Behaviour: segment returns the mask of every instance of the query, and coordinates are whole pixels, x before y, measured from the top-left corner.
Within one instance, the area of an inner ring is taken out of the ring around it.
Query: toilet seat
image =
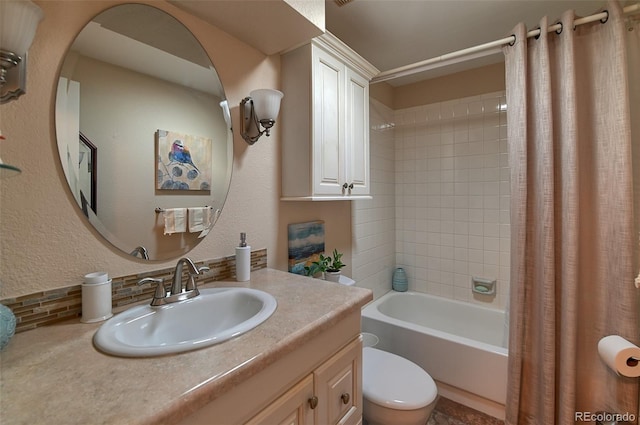
[[[363,396],[371,402],[386,407],[397,410],[413,410],[422,408],[432,403],[437,398],[437,387],[431,376],[420,367],[414,363],[397,355],[369,347],[363,347]]]

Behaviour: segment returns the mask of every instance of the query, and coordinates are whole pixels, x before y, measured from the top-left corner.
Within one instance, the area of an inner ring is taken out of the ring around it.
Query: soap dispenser
[[[240,242],[239,246],[235,248],[236,256],[236,280],[239,282],[247,281],[250,280],[251,258],[251,247],[247,245],[246,238],[246,233],[240,233]]]

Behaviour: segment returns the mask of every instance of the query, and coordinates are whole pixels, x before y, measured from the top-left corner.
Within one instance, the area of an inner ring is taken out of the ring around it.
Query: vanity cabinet
[[[282,200],[333,200],[369,198],[370,187],[369,132],[369,81],[378,71],[333,35],[327,33],[303,45],[282,55],[282,89],[287,97],[282,104],[281,118],[282,128]]]
[[[361,372],[362,364],[362,347],[360,339],[353,341],[347,346],[287,391],[270,405],[246,423],[246,425],[267,425],[282,424],[327,425],[331,424],[356,425],[360,423],[362,418]]]
[[[218,395],[210,402],[179,422],[180,425],[243,424],[251,425],[302,424],[328,425],[332,424],[349,425],[362,424],[362,339],[360,335],[361,318],[359,308],[322,332],[247,379],[237,383]]]
[[[268,407],[246,423],[246,425],[258,425],[262,424],[279,425],[313,425],[317,423],[314,419],[314,411],[311,406],[311,401],[314,397],[313,376],[309,375],[281,396]]]

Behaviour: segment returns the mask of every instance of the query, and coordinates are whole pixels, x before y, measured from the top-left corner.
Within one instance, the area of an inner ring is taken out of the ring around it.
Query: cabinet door
[[[345,164],[347,168],[346,173],[346,182],[348,186],[348,195],[368,195],[370,191],[369,184],[369,103],[369,84],[367,80],[347,67],[346,71],[347,83],[346,104],[347,108],[346,139],[345,145],[346,153]]]
[[[313,411],[310,406],[309,400],[313,397],[313,374],[308,376],[286,392],[270,405],[245,424],[250,425],[257,425],[261,424],[268,425],[314,425],[314,419]]]
[[[313,48],[313,91],[312,95],[313,109],[313,193],[323,195],[334,195],[342,193],[342,186],[345,180],[344,172],[344,152],[343,143],[345,136],[345,89],[344,78],[345,67],[338,59],[318,48]]]
[[[318,405],[315,410],[316,414],[315,420],[317,424],[330,425],[338,424],[345,425],[357,425],[362,418],[362,396],[361,392],[362,382],[361,372],[362,358],[362,347],[360,337],[352,342],[314,371],[314,381],[315,393],[318,398]]]

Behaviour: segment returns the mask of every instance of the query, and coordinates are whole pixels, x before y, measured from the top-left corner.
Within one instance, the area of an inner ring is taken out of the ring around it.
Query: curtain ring
[[[537,34],[534,38],[537,40],[539,39],[542,33],[542,31],[540,27],[535,28],[539,31],[538,36]]]
[[[556,34],[560,35],[562,33],[563,29],[563,25],[561,21],[560,21],[555,24],[556,25],[560,25],[560,28],[556,30],[555,31]]]
[[[513,37],[512,41],[507,44],[510,46],[514,46],[516,42],[517,38],[515,34],[512,34],[511,37]]]
[[[603,24],[607,22],[609,18],[609,14],[608,10],[604,9],[606,10],[603,10],[603,13],[606,13],[607,16],[604,18],[599,21]]]

